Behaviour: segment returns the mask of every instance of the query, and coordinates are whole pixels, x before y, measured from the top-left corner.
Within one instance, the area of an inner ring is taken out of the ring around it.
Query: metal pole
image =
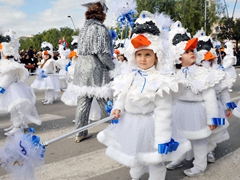
[[[70,15],[66,17],[70,18],[73,24],[75,30],[76,32],[76,28],[73,20],[71,16]]]
[[[103,123],[113,119],[115,117],[111,115],[111,116],[105,118],[97,121],[97,122],[92,123],[80,128],[66,134],[58,137],[56,138],[42,143],[43,146],[48,146],[48,145],[58,141],[65,138],[70,136],[78,132],[81,132],[85,130],[90,129],[90,128]]]
[[[234,18],[234,16],[236,5],[238,0],[236,0],[235,3],[232,15],[232,18]]]
[[[225,10],[226,8],[228,19],[229,17],[227,5],[225,0],[224,0],[225,6]]]

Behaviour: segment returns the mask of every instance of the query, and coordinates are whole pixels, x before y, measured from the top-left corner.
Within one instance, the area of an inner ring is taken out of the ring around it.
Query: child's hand
[[[227,118],[231,118],[232,116],[232,111],[229,109],[227,109],[226,112],[226,116]]]
[[[115,116],[114,119],[118,119],[120,116],[120,110],[116,109],[115,109],[111,111],[111,115]]]
[[[217,126],[218,125],[209,125],[210,130],[214,130]]]

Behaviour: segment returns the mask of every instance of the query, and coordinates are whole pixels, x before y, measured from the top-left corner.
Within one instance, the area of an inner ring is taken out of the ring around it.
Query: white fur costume
[[[194,167],[200,171],[205,171],[207,164],[207,139],[212,133],[208,125],[212,125],[212,118],[217,118],[219,117],[217,101],[215,92],[214,87],[218,82],[224,78],[224,75],[220,76],[216,76],[215,74],[210,74],[209,70],[203,67],[200,67],[196,65],[193,65],[188,67],[183,67],[177,70],[176,75],[180,78],[179,82],[183,84],[182,95],[178,99],[175,106],[173,108],[173,123],[177,126],[179,130],[183,131],[189,140],[191,140],[194,159],[193,163]],[[181,25],[182,24],[178,21],[171,26],[171,30],[169,34],[169,39],[173,44],[170,50],[174,53],[173,57],[176,63],[181,63],[180,58],[188,44],[190,39],[190,35],[186,31]],[[178,161],[182,161],[185,157],[184,156]],[[196,51],[194,48],[194,53],[196,57]]]
[[[197,62],[212,71],[211,73],[216,75],[211,75],[211,79],[216,78],[224,76],[224,78],[217,84],[216,84],[214,88],[215,90],[218,103],[219,117],[224,118],[225,118],[225,125],[223,126],[219,126],[215,129],[213,130],[211,135],[208,139],[209,143],[208,142],[208,147],[209,151],[213,151],[217,144],[229,139],[229,135],[227,129],[229,125],[229,123],[226,117],[227,103],[231,103],[231,99],[227,88],[231,88],[236,79],[232,77],[227,73],[220,68],[220,65],[217,64],[216,52],[214,48],[213,49],[213,44],[211,39],[210,36],[205,36],[205,31],[202,29],[198,31],[194,37],[198,37],[198,42],[200,42],[201,46],[197,47],[199,48],[197,52],[198,56],[197,55],[198,59]],[[210,52],[214,56],[212,60],[203,60],[205,59],[205,55]]]
[[[4,114],[11,113],[11,120],[13,124],[13,129],[5,134],[10,135],[14,133],[17,128],[27,128],[29,123],[34,123],[41,126],[41,121],[38,115],[38,113],[35,107],[35,103],[36,99],[35,95],[32,89],[26,84],[24,82],[29,76],[27,69],[23,65],[18,63],[12,58],[6,59],[7,56],[12,56],[16,58],[18,57],[18,49],[20,45],[18,42],[18,39],[14,31],[10,30],[3,34],[6,38],[8,36],[10,41],[4,42],[2,44],[3,49],[1,54],[2,58],[0,62],[0,87],[1,91],[0,96],[0,114]]]
[[[226,72],[232,76],[232,78],[235,78],[235,80],[237,76],[236,73],[235,68],[232,66],[236,64],[236,58],[233,53],[233,43],[230,41],[229,41],[225,43],[224,51],[226,54],[227,55],[223,58],[222,63],[222,67],[223,67],[225,72]]]
[[[45,103],[48,104],[52,104],[54,100],[56,100],[60,92],[60,85],[58,77],[54,76],[50,76],[53,75],[54,75],[56,71],[55,66],[55,60],[51,58],[47,60],[47,61],[41,69],[40,66],[37,70],[37,75],[35,80],[34,81],[31,85],[31,87],[37,90],[44,90],[45,92]],[[47,47],[51,49],[49,50],[44,50],[46,51],[45,53],[49,54],[53,57],[52,46],[51,44],[47,42],[43,42],[41,46],[42,46],[43,49]]]
[[[68,58],[69,52],[70,54],[70,49],[65,49],[67,48],[63,46],[60,43],[59,48],[60,59],[59,59],[55,61],[56,66],[59,70],[59,73],[58,74],[62,76],[59,76],[60,87],[61,89],[65,89],[67,88],[67,84],[66,79],[67,75],[66,66],[70,61]]]
[[[137,37],[138,35],[146,37],[152,43],[148,46],[142,46],[135,48],[131,43],[127,49],[126,57],[129,59],[129,63],[135,69],[131,72],[120,75],[113,80],[112,87],[115,99],[113,109],[121,110],[121,116],[118,124],[112,124],[98,134],[97,137],[99,141],[107,146],[106,155],[118,162],[126,166],[131,167],[130,174],[132,178],[140,178],[148,169],[149,173],[149,180],[161,180],[165,179],[166,169],[163,162],[177,159],[190,149],[190,142],[183,137],[177,136],[177,130],[172,130],[171,122],[172,102],[172,93],[177,92],[178,90],[178,84],[176,79],[170,75],[164,75],[160,73],[158,67],[153,66],[146,70],[138,69],[135,58],[135,52],[142,49],[152,49],[158,58],[158,62],[162,61],[162,56],[163,50],[157,42],[161,42],[160,36],[151,34],[150,32],[132,34],[132,39]],[[180,144],[177,150],[166,154],[157,153],[159,144],[168,143],[172,138]],[[156,28],[156,24],[151,13],[143,11],[135,23],[143,24],[144,27],[146,23],[153,21],[152,28]]]

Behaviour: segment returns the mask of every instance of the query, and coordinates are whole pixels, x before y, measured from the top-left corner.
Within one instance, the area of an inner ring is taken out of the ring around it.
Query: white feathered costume
[[[45,61],[47,62],[44,62],[44,57],[42,61],[43,66],[41,68],[41,64],[37,70],[37,75],[34,81],[31,85],[32,88],[38,90],[44,90],[45,92],[45,100],[42,102],[45,104],[52,104],[54,100],[56,100],[60,92],[60,85],[58,77],[54,76],[55,72],[56,74],[56,68],[55,61],[56,60],[52,59],[53,55],[53,48],[51,43],[44,41],[41,45],[41,47],[43,50],[44,51],[43,56],[48,54],[52,57],[49,59]]]
[[[159,72],[158,65],[145,70],[139,69],[137,66],[135,58],[135,52],[142,49],[152,49],[158,58],[158,62],[157,64],[161,62],[164,49],[159,44],[161,41],[159,30],[152,14],[144,10],[137,19],[133,28],[132,42],[138,39],[141,43],[141,38],[145,39],[146,38],[152,43],[147,46],[141,46],[134,48],[134,44],[130,43],[126,51],[126,56],[130,65],[132,65],[133,71],[129,73],[123,74],[115,78],[112,84],[115,99],[113,109],[117,109],[121,110],[121,116],[118,124],[112,124],[98,134],[97,137],[100,142],[107,146],[106,155],[118,162],[126,166],[131,167],[130,173],[133,178],[140,178],[142,174],[147,170],[145,164],[149,166],[150,179],[153,180],[165,179],[166,169],[162,162],[177,159],[190,149],[190,142],[179,137],[175,139],[175,133],[178,131],[172,130],[171,122],[172,98],[171,94],[178,91],[178,82],[172,75],[164,75]],[[177,151],[170,152],[166,154],[158,153],[160,144],[164,144],[170,142],[171,138],[180,143]],[[144,27],[148,27],[147,30],[141,31]]]
[[[12,128],[8,128],[9,132],[5,133],[7,135],[12,135],[17,129],[22,128],[20,129],[27,128],[29,123],[34,123],[40,126],[42,122],[39,117],[37,111],[35,107],[36,98],[34,93],[32,89],[26,84],[24,82],[29,76],[27,69],[21,64],[15,61],[15,59],[17,60],[19,56],[18,51],[20,44],[15,32],[11,30],[9,30],[3,34],[4,39],[1,44],[2,48],[1,53],[2,58],[0,62],[0,114],[4,114],[11,113],[11,119],[10,119],[13,124]]]

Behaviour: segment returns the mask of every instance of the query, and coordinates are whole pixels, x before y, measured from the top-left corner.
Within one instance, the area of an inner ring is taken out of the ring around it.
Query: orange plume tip
[[[208,60],[206,61],[212,60],[216,58],[215,54],[214,56],[209,50],[204,56],[204,60]]]
[[[71,51],[68,56],[68,58],[71,58],[78,55],[77,54],[75,51]]]
[[[193,38],[189,40],[188,41],[186,45],[184,50],[186,50],[195,49],[197,46],[198,42],[198,38]]]
[[[48,51],[44,51],[44,55],[49,55]]]
[[[139,35],[137,36],[131,40],[131,42],[135,49],[136,48],[143,46],[148,46],[152,43],[143,35]]]
[[[1,42],[0,44],[0,50],[2,50],[2,47],[3,49]]]
[[[118,55],[120,54],[120,51],[118,49],[114,49],[114,53]]]

